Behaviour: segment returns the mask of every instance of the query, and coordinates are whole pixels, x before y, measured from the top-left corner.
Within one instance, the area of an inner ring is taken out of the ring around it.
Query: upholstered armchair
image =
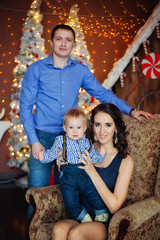
[[[160,240],[160,160],[160,118],[157,117],[148,121],[144,119],[144,121],[140,122],[128,116],[124,115],[124,120],[127,127],[129,147],[129,152],[134,159],[134,169],[129,188],[127,197],[121,209],[113,215],[109,224],[107,240],[150,240]],[[29,227],[29,232],[30,240],[51,240],[51,234],[54,223],[62,219],[67,218],[67,214],[64,207],[59,185],[56,186],[52,186],[29,189],[26,194],[26,198],[27,202],[32,204],[34,208],[34,214]]]

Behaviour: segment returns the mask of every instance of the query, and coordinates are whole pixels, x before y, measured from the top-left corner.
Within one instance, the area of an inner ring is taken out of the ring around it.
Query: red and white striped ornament
[[[148,52],[146,44],[147,45],[148,44],[149,45],[150,44],[149,40],[145,40],[147,41],[143,42],[144,51],[147,56]]]
[[[157,38],[160,39],[160,31],[159,26],[160,28],[160,24],[159,22],[156,26]]]
[[[124,77],[126,77],[126,73],[124,72],[123,71],[120,75],[120,84],[123,89],[124,86]]]
[[[158,53],[151,53],[147,55],[143,58],[141,65],[141,68],[143,73],[146,77],[151,79],[155,79],[160,77],[160,54]]]
[[[135,56],[132,58],[132,69],[134,73],[135,71],[135,61],[137,60],[139,63],[139,57]]]

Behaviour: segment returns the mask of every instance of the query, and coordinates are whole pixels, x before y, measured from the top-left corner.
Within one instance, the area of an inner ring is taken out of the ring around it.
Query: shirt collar
[[[46,63],[47,65],[51,65],[55,68],[58,68],[54,66],[53,60],[52,55],[53,57],[53,53],[49,55],[46,59]],[[65,68],[72,65],[73,64],[75,64],[75,61],[69,57],[67,63],[64,68]]]
[[[78,142],[79,144],[83,144],[84,143],[86,138],[85,135],[85,133],[82,138],[78,140],[72,140],[71,137],[70,139],[66,133],[66,137],[69,141]]]

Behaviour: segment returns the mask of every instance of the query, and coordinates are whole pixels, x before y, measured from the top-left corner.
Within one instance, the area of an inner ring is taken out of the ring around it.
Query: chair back
[[[145,119],[141,122],[131,117],[124,115],[124,121],[126,125],[128,134],[127,138],[129,146],[129,154],[133,157],[134,161],[134,169],[131,180],[126,200],[124,205],[129,205],[132,203],[145,199],[154,195],[160,199],[160,176],[157,175],[160,171],[159,161],[160,157],[160,118],[157,117],[150,120]]]

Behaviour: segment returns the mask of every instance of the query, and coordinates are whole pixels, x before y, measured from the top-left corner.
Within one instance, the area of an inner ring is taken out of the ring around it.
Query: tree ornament
[[[160,28],[160,23],[157,23],[156,27],[157,37],[159,40],[160,38],[160,31],[159,26]]]
[[[120,82],[122,89],[124,86],[124,77],[126,77],[126,73],[124,72],[123,71],[120,75]]]
[[[145,40],[147,41],[143,42],[144,51],[147,56],[148,52],[146,44],[150,45],[148,44],[150,44],[149,40]]]
[[[137,60],[139,63],[139,57],[135,56],[132,58],[132,69],[134,73],[135,71],[135,61]]]
[[[151,53],[147,55],[143,58],[141,65],[141,68],[143,73],[146,77],[151,79],[155,79],[160,77],[160,54],[158,53]]]
[[[91,103],[94,103],[94,97],[91,97]]]

